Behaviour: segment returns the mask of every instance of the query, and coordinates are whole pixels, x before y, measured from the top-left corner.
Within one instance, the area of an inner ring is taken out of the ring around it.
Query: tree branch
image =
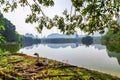
[[[41,11],[42,15],[45,17],[47,17],[41,8],[41,6],[35,1],[37,0],[33,0],[37,6],[38,6]]]

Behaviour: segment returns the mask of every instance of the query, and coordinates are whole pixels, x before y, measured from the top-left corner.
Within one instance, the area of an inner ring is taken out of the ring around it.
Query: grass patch
[[[37,66],[35,65],[36,61],[36,58],[34,57],[29,56],[25,55],[19,55],[21,54],[16,55],[16,54],[14,55],[4,56],[1,58],[0,65],[0,80],[4,80],[6,77],[6,80],[24,80],[22,79],[31,80],[44,80],[42,79],[47,80],[51,79],[54,80],[94,80],[92,79],[97,80],[120,80],[120,78],[106,74],[95,71],[90,70],[83,68],[78,67],[67,64],[66,64],[59,62],[58,62],[54,60],[49,60],[49,62],[47,66]],[[44,58],[40,58],[41,61],[43,61],[46,59]]]

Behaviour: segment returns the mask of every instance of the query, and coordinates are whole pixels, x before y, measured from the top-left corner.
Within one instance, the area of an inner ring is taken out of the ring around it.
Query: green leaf
[[[0,33],[0,44],[5,42],[4,38]]]
[[[5,30],[4,26],[1,24],[0,25],[0,30]]]

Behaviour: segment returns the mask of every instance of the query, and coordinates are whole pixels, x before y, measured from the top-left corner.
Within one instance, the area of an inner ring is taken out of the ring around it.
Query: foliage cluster
[[[3,30],[4,32],[5,29],[3,25],[2,24],[3,18],[1,17],[3,17],[1,13],[0,14],[0,31]],[[4,42],[4,38],[1,34],[0,32],[0,43]]]
[[[74,15],[71,7],[71,11],[69,14],[66,9],[63,13],[63,16],[55,15],[53,19],[51,19],[47,16],[46,15],[42,9],[43,6],[46,7],[54,6],[54,1],[52,0],[32,0],[32,4],[29,0],[1,0],[0,2],[1,8],[2,8],[4,12],[14,11],[18,6],[23,7],[29,6],[31,10],[31,14],[28,15],[26,19],[26,22],[29,23],[36,23],[38,24],[37,29],[40,32],[42,32],[44,26],[45,27],[48,29],[51,29],[52,27],[56,27],[62,32],[68,34],[72,34],[76,32],[76,28],[79,29],[83,30],[84,32],[88,32],[88,34],[94,33],[95,31],[99,31],[101,34],[105,32],[104,29],[106,28],[110,28],[111,31],[116,32],[119,30],[118,24],[116,19],[114,22],[113,17],[117,18],[119,14],[120,8],[120,0],[71,0],[72,4],[71,6],[75,8]]]
[[[118,32],[115,34],[114,34],[110,31],[108,31],[106,35],[103,36],[101,40],[102,40],[102,44],[106,45],[107,50],[113,52],[120,53],[120,29],[119,32]]]
[[[3,16],[0,12],[0,20],[2,20],[2,22],[0,24],[1,28],[0,29],[0,36],[1,34],[0,38],[0,42],[3,42],[5,40],[7,42],[20,42],[20,35],[15,31],[15,27],[10,21],[3,17]],[[2,37],[1,38],[1,36],[2,36]],[[3,37],[4,37],[4,38],[3,39]]]
[[[113,34],[113,32],[109,30],[108,30],[107,34],[102,37],[102,40],[106,42],[120,42],[120,30],[115,34]]]
[[[108,50],[112,52],[119,53],[120,53],[120,44],[116,42],[117,43],[112,43],[106,44],[107,51]]]

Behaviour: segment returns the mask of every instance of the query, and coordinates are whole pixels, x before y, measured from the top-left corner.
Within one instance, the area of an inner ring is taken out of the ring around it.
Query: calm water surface
[[[119,76],[120,78],[120,63],[119,65],[120,58],[120,54],[111,52],[106,49],[106,46],[99,44],[94,44],[90,46],[89,47],[82,44],[68,43],[64,44],[40,44],[27,47],[22,48],[17,52],[22,52],[29,55],[34,56],[33,54],[36,52],[39,53],[40,56],[43,57],[47,58],[52,59],[66,63],[67,63],[78,66],[83,67],[90,69],[99,71],[114,75]]]

